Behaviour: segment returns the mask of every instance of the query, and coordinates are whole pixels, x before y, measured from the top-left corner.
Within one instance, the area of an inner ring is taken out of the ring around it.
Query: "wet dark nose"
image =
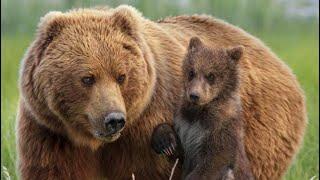
[[[125,124],[125,117],[124,113],[118,112],[112,112],[106,116],[104,121],[105,127],[108,133],[107,134],[107,135],[111,135],[114,134],[123,128]]]
[[[189,96],[191,101],[194,102],[195,102],[199,101],[199,97],[200,99],[199,95],[195,93],[191,93]]]

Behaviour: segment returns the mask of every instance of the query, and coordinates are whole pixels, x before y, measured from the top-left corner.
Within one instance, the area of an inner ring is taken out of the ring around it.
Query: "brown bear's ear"
[[[140,12],[139,12],[134,8],[130,6],[124,5],[122,5],[114,9],[114,13],[111,17],[112,24],[115,28],[119,28],[122,32],[130,36],[130,37],[137,38],[138,35],[140,30],[142,16]]]
[[[189,42],[188,51],[193,52],[198,49],[198,48],[202,46],[202,44],[201,40],[197,37],[192,37]]]
[[[63,19],[62,21],[63,15],[61,12],[50,12],[43,17],[42,17],[38,26],[37,33],[37,37],[34,43],[34,45],[32,49],[36,58],[36,64],[39,64],[40,60],[42,57],[46,49],[53,40],[62,30],[64,26]]]
[[[232,47],[234,48],[227,49],[227,53],[230,58],[235,61],[237,61],[241,59],[243,53],[244,47],[240,45],[241,46]]]

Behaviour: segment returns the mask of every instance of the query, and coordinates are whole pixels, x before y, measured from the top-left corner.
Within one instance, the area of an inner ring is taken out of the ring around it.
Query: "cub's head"
[[[141,24],[144,20],[140,13],[128,6],[120,6],[115,9],[105,10],[83,9],[70,11],[66,13],[52,12],[46,15],[40,22],[36,38],[25,56],[20,78],[20,86],[24,101],[39,122],[53,130],[65,133],[70,139],[78,144],[87,145],[97,148],[102,142],[111,142],[117,140],[143,111],[150,99],[155,79],[154,69],[152,65],[153,60],[149,49],[141,33],[142,29]]]
[[[183,65],[184,83],[186,99],[196,105],[204,105],[217,98],[233,91],[236,89],[238,82],[238,63],[241,58],[243,51],[243,47],[239,46],[230,48],[210,48],[204,45],[199,38],[193,37],[190,41],[186,57],[185,57]]]

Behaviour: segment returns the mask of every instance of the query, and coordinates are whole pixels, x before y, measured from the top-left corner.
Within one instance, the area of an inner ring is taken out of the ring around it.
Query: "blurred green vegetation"
[[[309,120],[308,126],[302,147],[286,176],[285,179],[292,180],[310,179],[314,176],[319,180],[319,110],[319,77],[319,60],[318,62],[319,55],[318,51],[319,45],[319,30],[318,28],[319,20],[317,16],[306,17],[300,16],[288,15],[285,8],[294,3],[306,5],[311,1],[303,0],[286,1],[280,0],[276,1],[264,0],[227,0],[223,1],[219,0],[200,0],[196,1],[186,0],[173,1],[169,0],[155,1],[157,0],[89,0],[83,1],[70,0],[66,1],[60,0],[1,0],[1,8],[1,118],[1,179],[6,179],[7,174],[13,179],[17,179],[16,162],[17,157],[15,139],[15,123],[18,99],[19,95],[17,86],[17,82],[20,62],[23,55],[34,36],[37,24],[42,16],[49,11],[55,10],[64,11],[71,8],[86,7],[101,5],[106,5],[114,7],[120,4],[131,4],[143,12],[144,16],[154,20],[164,17],[182,14],[206,13],[225,20],[244,29],[248,32],[261,39],[284,61],[292,68],[305,92],[307,99],[308,116]],[[316,9],[319,7],[312,7]]]

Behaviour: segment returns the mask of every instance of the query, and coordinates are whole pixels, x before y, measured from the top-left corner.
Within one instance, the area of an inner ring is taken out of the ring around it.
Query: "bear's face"
[[[119,10],[115,9],[113,14],[104,14],[99,11],[100,15],[84,15],[85,12],[79,11],[51,16],[40,28],[39,42],[46,42],[39,45],[39,62],[33,73],[34,88],[42,99],[38,101],[44,101],[50,111],[61,120],[69,136],[79,144],[87,144],[95,147],[103,142],[112,142],[119,138],[121,132],[126,126],[130,126],[137,115],[142,112],[145,105],[149,100],[151,96],[149,92],[153,85],[154,75],[150,66],[146,59],[145,50],[142,41],[137,32],[136,25],[131,21],[133,17],[128,16],[128,9],[119,8]]]
[[[188,51],[183,65],[184,83],[185,91],[187,99],[194,104],[199,105],[204,105],[215,99],[226,91],[229,91],[238,81],[238,71],[237,67],[238,61],[241,57],[242,53],[242,48],[241,46],[228,49],[218,48],[220,49],[215,49],[207,47],[196,37],[190,39]]]

